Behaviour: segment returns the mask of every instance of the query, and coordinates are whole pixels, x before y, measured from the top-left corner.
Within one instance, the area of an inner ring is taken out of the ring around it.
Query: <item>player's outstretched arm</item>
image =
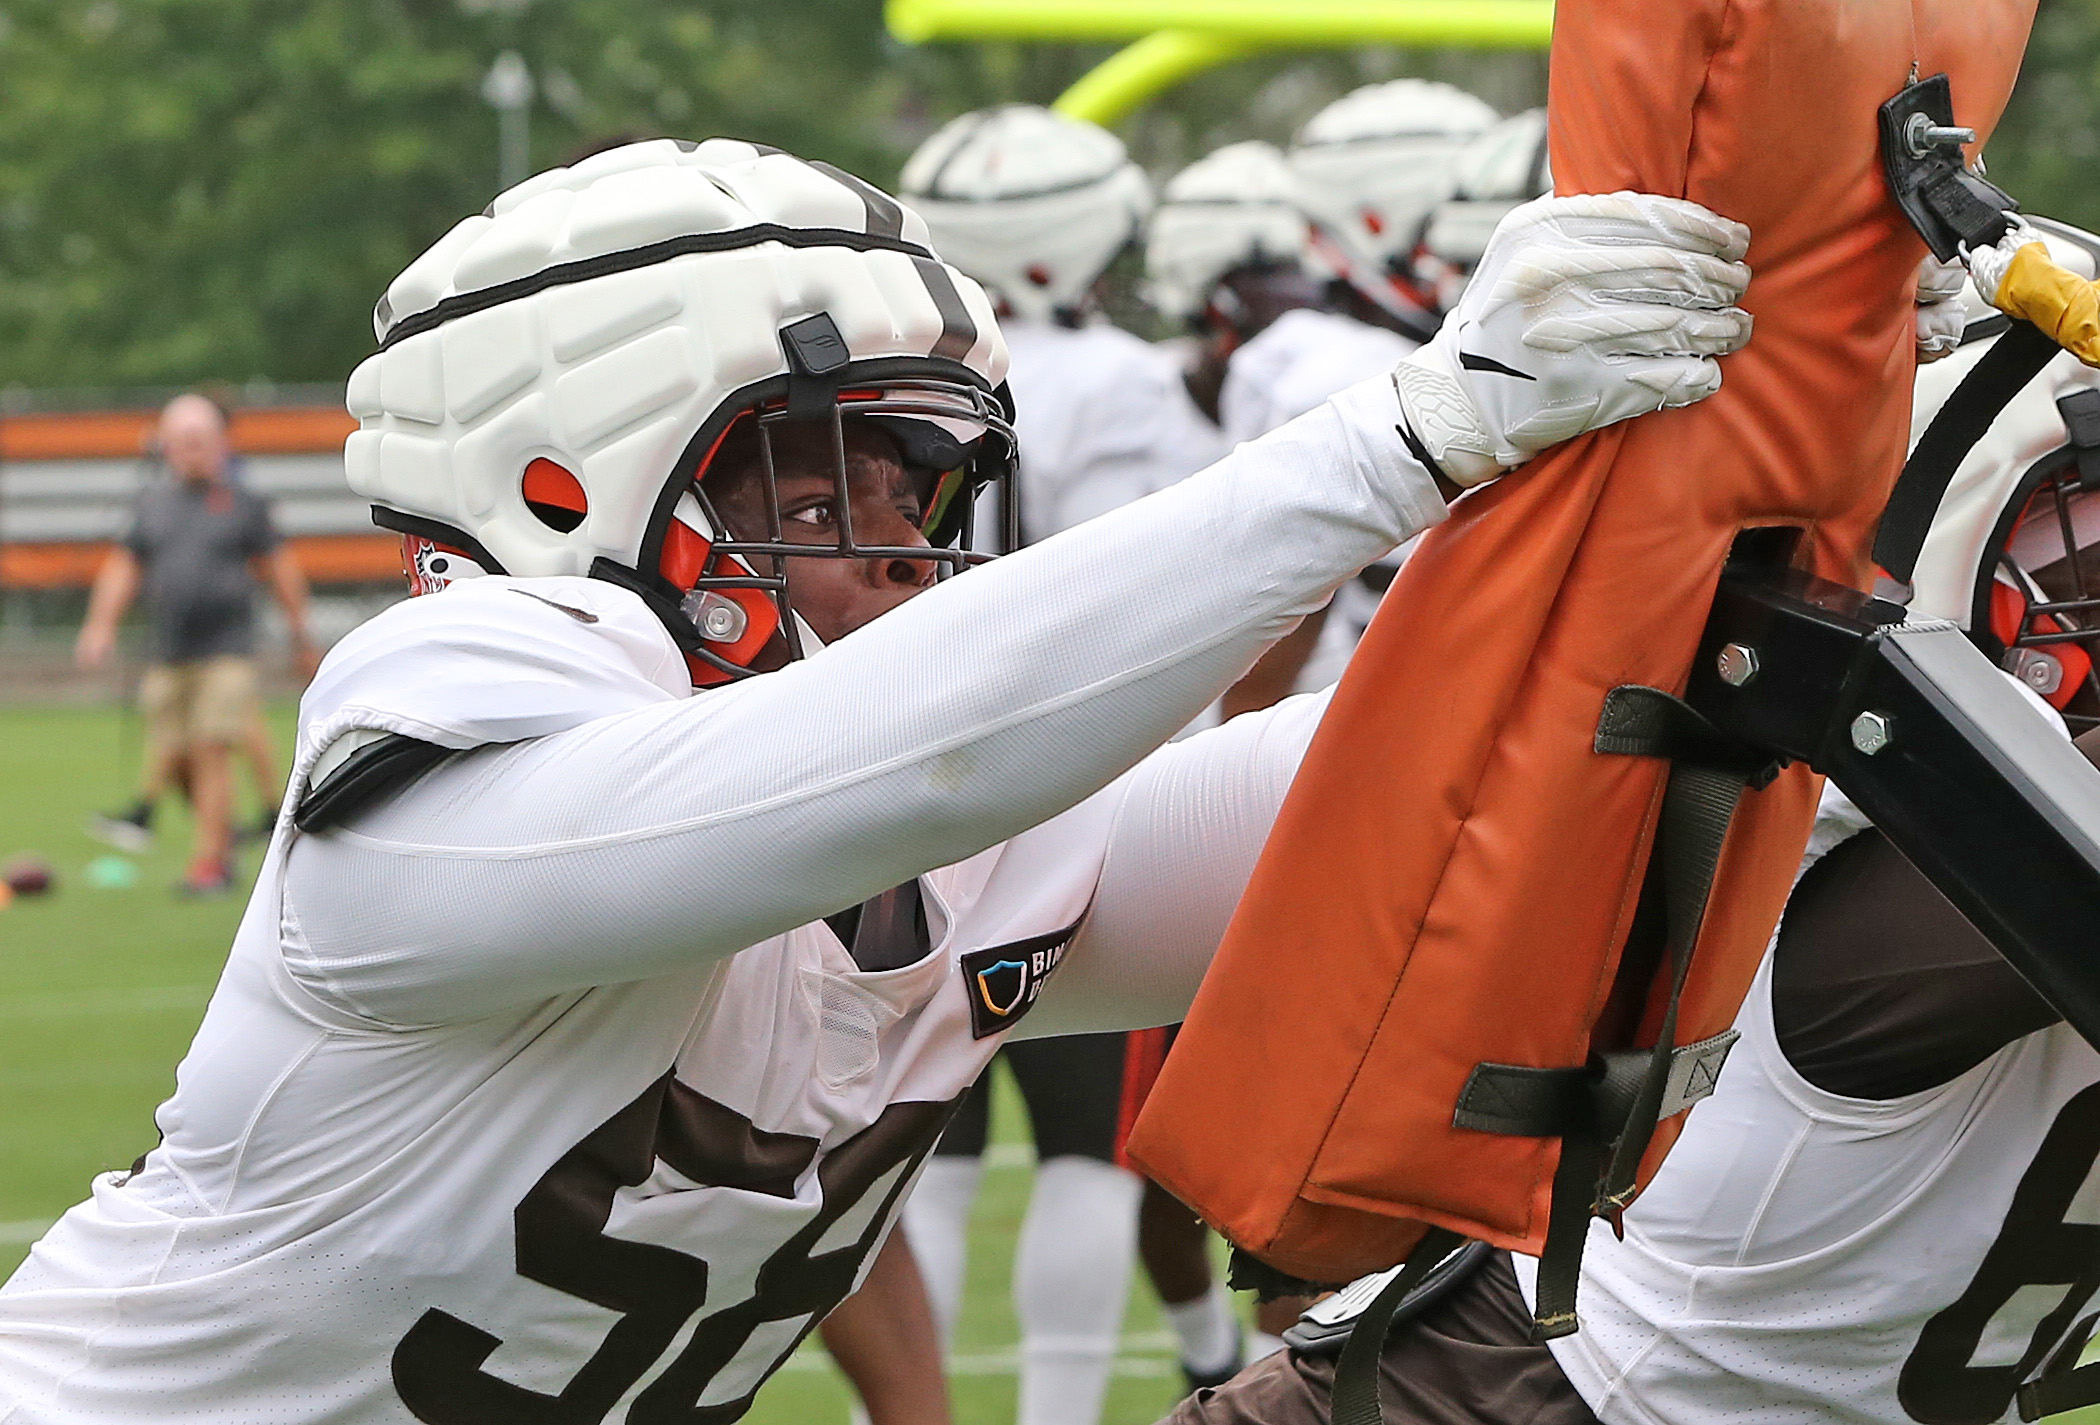
[[[1131,1029],[1180,1021],[1212,959],[1332,692],[1294,697],[1161,749],[1110,788],[1070,813],[1016,839],[994,875],[1004,875],[1038,858],[1096,877],[1086,921],[1036,1006],[1016,1031],[1020,1038]]]
[[[422,1024],[583,987],[642,978],[736,951],[1012,837],[1094,794],[1177,731],[1354,570],[1444,514],[1443,500],[1397,434],[1398,399],[1383,381],[1366,383],[1188,480],[1086,526],[942,584],[800,663],[695,697],[598,720],[562,733],[451,758],[389,802],[291,847],[285,895],[303,947],[292,960],[309,987],[379,1021]]]
[[[1710,393],[1720,382],[1714,359],[1744,341],[1742,229],[1691,204],[1634,195],[1547,200],[1515,210],[1483,259],[1474,313],[1402,364],[1401,375],[1356,385],[1187,481],[926,593],[802,663],[688,701],[658,705],[515,746],[462,756],[343,829],[293,845],[286,888],[296,971],[317,992],[384,1022],[431,1023],[587,986],[638,979],[721,957],[1038,826],[1098,791],[1171,736],[1344,579],[1444,515],[1444,498],[1570,435]]]

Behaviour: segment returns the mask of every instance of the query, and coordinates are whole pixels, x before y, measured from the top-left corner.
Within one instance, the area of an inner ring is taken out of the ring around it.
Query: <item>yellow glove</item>
[[[2100,368],[2100,285],[2083,279],[2055,262],[2032,230],[2015,228],[1995,245],[1965,254],[1979,293],[2001,312],[2031,322],[2086,365]]]

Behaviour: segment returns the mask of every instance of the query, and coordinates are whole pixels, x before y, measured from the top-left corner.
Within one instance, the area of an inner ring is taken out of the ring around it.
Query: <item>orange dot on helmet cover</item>
[[[521,493],[531,514],[550,527],[566,534],[580,526],[588,510],[586,491],[574,474],[551,459],[540,457],[528,462],[521,483]]]

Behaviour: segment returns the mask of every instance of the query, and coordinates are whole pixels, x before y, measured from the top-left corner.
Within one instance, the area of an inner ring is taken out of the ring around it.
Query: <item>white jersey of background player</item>
[[[935,246],[956,268],[981,282],[998,309],[1014,399],[1022,536],[1033,544],[1172,484],[1219,459],[1226,447],[1189,400],[1169,355],[1094,315],[1096,288],[1110,264],[1135,239],[1152,204],[1150,184],[1112,133],[1037,106],[1012,104],[961,115],[929,138],[903,167],[899,193],[927,222]],[[1114,1162],[1113,1130],[1126,1051],[1122,1037],[1075,1038],[1015,1069],[1040,1153],[1013,1264],[1013,1298],[1021,1333],[1018,1421],[1023,1425],[1089,1425],[1099,1417],[1120,1334],[1134,1252],[1139,1181]],[[945,1341],[952,1340],[966,1273],[967,1223],[983,1168],[973,1131],[967,1143],[943,1143],[906,1208],[905,1222]]]
[[[999,310],[1016,410],[1023,536],[1032,543],[1167,486],[1218,459],[1225,447],[1203,429],[1164,352],[1095,315],[1097,285],[1113,260],[1136,239],[1152,206],[1151,186],[1114,134],[1037,106],[1012,104],[959,116],[922,144],[901,172],[900,195],[924,216],[943,257],[984,285]]]
[[[1551,191],[1546,165],[1544,110],[1532,110],[1498,122],[1483,101],[1447,85],[1405,79],[1365,87],[1328,106],[1305,125],[1290,155],[1301,201],[1315,220],[1307,257],[1315,269],[1334,280],[1336,302],[1359,319],[1351,323],[1330,310],[1293,313],[1246,345],[1228,379],[1222,404],[1228,435],[1237,441],[1272,429],[1374,369],[1422,323],[1435,324],[1454,301],[1498,220],[1518,204]]]
[[[975,479],[1002,471],[1001,340],[980,289],[929,254],[922,221],[858,179],[745,143],[654,141],[538,176],[453,229],[391,285],[375,316],[383,350],[351,377],[350,481],[410,537],[425,588],[343,640],[306,697],[292,791],[215,995],[138,1169],[100,1177],[0,1291],[0,1420],[364,1422],[735,1418],[797,1340],[854,1287],[951,1103],[1007,1035],[1166,1021],[1182,1013],[1315,718],[1312,698],[1148,755],[1347,574],[1443,512],[1442,492],[1525,458],[1542,400],[1589,396],[1599,424],[1708,394],[1746,330],[1742,229],[1670,199],[1586,198],[1505,230],[1514,259],[1570,271],[1536,302],[1487,314],[1479,338],[1496,360],[1538,368],[1521,393],[1481,387],[1441,348],[1078,534],[943,581]],[[1617,351],[1628,310],[1579,275],[1616,251],[1711,306],[1653,311],[1687,355],[1641,359]],[[1543,313],[1597,337],[1550,359],[1524,342]],[[1408,455],[1403,423],[1443,475]]]

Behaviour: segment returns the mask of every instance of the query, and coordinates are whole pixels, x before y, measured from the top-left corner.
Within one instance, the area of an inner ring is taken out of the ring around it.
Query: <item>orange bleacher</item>
[[[16,467],[35,464],[136,459],[146,450],[158,412],[141,409],[22,414],[0,417],[0,464]],[[247,407],[233,413],[229,432],[236,451],[253,456],[337,454],[357,423],[338,406]],[[323,583],[376,582],[400,578],[398,538],[376,530],[370,533],[300,534],[286,540],[312,581]],[[0,587],[25,590],[82,587],[91,582],[111,546],[104,540],[0,542]]]

